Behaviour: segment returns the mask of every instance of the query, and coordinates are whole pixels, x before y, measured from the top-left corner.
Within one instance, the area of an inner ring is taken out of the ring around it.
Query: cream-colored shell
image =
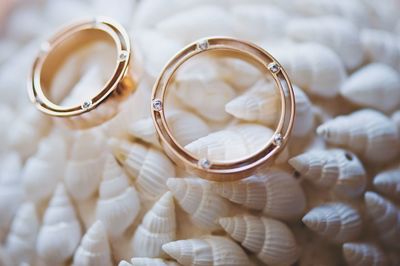
[[[294,236],[290,229],[282,222],[273,219],[248,215],[241,216],[229,217],[219,219],[219,222],[224,229],[232,238],[241,243],[242,246],[254,253],[256,253],[258,258],[265,263],[269,265],[291,265],[298,259],[300,250],[297,244]]]
[[[344,257],[348,265],[355,266],[373,265],[378,266],[382,266],[387,265],[388,262],[386,257],[379,247],[374,244],[368,243],[363,243],[352,242],[348,243],[344,243],[342,248]]]
[[[293,85],[293,87],[295,98],[295,103],[296,113],[291,135],[295,137],[306,137],[314,129],[315,123],[315,115],[313,106],[310,100],[304,92],[297,86]]]
[[[181,264],[176,263],[176,262],[164,260],[159,258],[152,258],[140,257],[136,257],[131,259],[131,263],[129,263],[125,261],[121,261],[118,266],[178,266]]]
[[[400,200],[400,167],[390,169],[382,172],[375,176],[373,180],[373,184],[375,189],[379,192],[388,197],[395,200]]]
[[[219,75],[214,78],[220,78],[236,90],[238,91],[242,91],[246,90],[256,83],[257,80],[259,80],[262,74],[255,66],[249,63],[234,57],[230,58],[231,57],[223,57],[217,59],[212,62],[213,65],[217,63],[217,75]]]

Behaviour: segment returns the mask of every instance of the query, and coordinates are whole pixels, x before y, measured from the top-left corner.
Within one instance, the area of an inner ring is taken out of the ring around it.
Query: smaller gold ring
[[[132,57],[130,40],[128,35],[124,28],[118,23],[108,18],[102,17],[97,17],[93,19],[86,19],[64,27],[53,36],[42,44],[39,52],[34,61],[31,72],[28,78],[28,92],[30,100],[39,110],[48,115],[58,117],[63,117],[65,122],[69,127],[82,129],[96,126],[113,117],[118,113],[119,102],[131,93],[136,88],[136,81],[130,71],[129,65]],[[96,91],[96,94],[87,99],[83,99],[81,104],[72,106],[63,106],[49,99],[50,91],[49,87],[58,67],[60,67],[59,56],[64,60],[67,54],[75,49],[93,40],[99,40],[111,42],[115,46],[117,55],[117,61],[112,75],[107,81],[103,87]]]

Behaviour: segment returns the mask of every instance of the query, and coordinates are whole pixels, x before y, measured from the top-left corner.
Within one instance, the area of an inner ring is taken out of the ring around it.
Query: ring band
[[[64,120],[69,127],[82,129],[96,126],[113,117],[118,113],[119,102],[133,91],[136,86],[136,82],[131,73],[129,65],[131,58],[131,46],[128,34],[122,26],[116,22],[110,19],[102,17],[84,20],[75,23],[64,28],[48,40],[41,45],[41,49],[34,61],[31,73],[28,79],[28,93],[30,99],[40,111],[48,115],[65,118]],[[75,48],[92,40],[103,40],[112,42],[116,49],[117,57],[117,61],[112,75],[105,84],[95,95],[83,100],[81,104],[72,106],[62,106],[54,102],[49,99],[49,88],[55,71],[60,65],[58,57],[63,56]]]
[[[268,165],[284,147],[289,137],[293,125],[295,112],[295,101],[294,94],[291,83],[285,71],[275,59],[271,55],[261,48],[251,43],[231,38],[219,37],[212,37],[191,44],[176,54],[167,64],[162,71],[153,89],[151,106],[152,110],[152,118],[158,134],[160,142],[168,156],[175,162],[187,171],[205,179],[216,181],[232,181],[241,179],[249,176],[259,170]],[[205,158],[196,158],[177,142],[168,126],[163,105],[165,101],[167,91],[174,79],[174,75],[183,63],[197,55],[203,53],[214,50],[218,50],[239,55],[241,59],[254,60],[271,73],[275,83],[279,89],[281,101],[281,115],[275,133],[262,150],[243,159],[231,162],[212,162]]]

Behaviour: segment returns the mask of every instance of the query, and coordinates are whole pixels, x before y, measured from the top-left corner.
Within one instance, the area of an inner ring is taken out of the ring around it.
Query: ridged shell
[[[305,215],[302,220],[308,228],[320,235],[329,239],[335,242],[342,243],[357,239],[361,232],[362,228],[362,220],[358,211],[349,205],[341,203],[327,203],[314,208]]]
[[[299,249],[294,236],[290,229],[283,223],[277,220],[263,217],[259,217],[248,215],[240,216],[221,218],[219,221],[221,225],[224,229],[232,238],[241,243],[241,245],[252,252],[257,254],[257,256],[260,260],[269,265],[291,265],[299,258]]]
[[[72,266],[88,266],[92,265],[101,266],[109,266],[113,265],[112,261],[110,248],[107,235],[106,229],[101,221],[96,221],[87,231],[83,237],[81,242],[78,248],[75,253]]]
[[[312,103],[305,93],[297,86],[293,86],[295,97],[295,103],[296,113],[293,127],[292,132],[292,136],[299,137],[304,137],[308,135],[314,128],[315,121],[315,117]]]
[[[171,161],[159,150],[137,143],[132,143],[122,140],[112,139],[109,143],[113,150],[113,152],[120,164],[122,164],[124,169],[135,181],[135,185],[142,196],[154,199],[167,190],[166,183],[167,178],[170,177],[175,176],[175,168]]]
[[[137,228],[133,236],[131,244],[134,257],[161,257],[164,253],[161,248],[163,244],[170,242],[176,239],[176,223],[174,202],[172,194],[168,191],[161,197],[145,215],[141,223]]]
[[[13,110],[11,108],[4,104],[0,104],[0,128],[4,129],[12,127],[11,126],[15,115]],[[0,150],[2,150],[6,149],[8,145],[7,138],[8,131],[6,130],[0,130]]]
[[[378,236],[387,246],[400,248],[400,244],[398,240],[400,239],[400,212],[397,206],[388,200],[384,198],[377,193],[368,191],[365,194],[366,211],[379,233]]]
[[[244,206],[250,209],[261,210],[267,215],[276,218],[287,220],[295,219],[302,215],[306,205],[306,199],[303,191],[299,183],[289,173],[275,169],[270,169],[262,175],[250,177],[239,181],[231,182],[217,183],[213,184],[216,191],[222,196],[233,202]]]
[[[175,241],[163,245],[163,250],[180,263],[184,265],[200,266],[202,265],[225,266],[238,266],[249,265],[249,261],[247,256],[241,248],[234,242],[224,237],[216,236],[207,236],[200,239],[192,239]]]
[[[353,69],[357,67],[362,63],[363,57],[363,53],[358,29],[349,21],[339,17],[331,16],[322,16],[324,17],[306,18],[295,19],[287,23],[286,32],[289,37],[295,41],[306,42],[317,42],[330,48],[339,55],[347,69]]]
[[[131,259],[131,263],[129,263],[125,261],[121,261],[118,266],[178,266],[181,264],[176,263],[176,262],[164,260],[159,258],[150,258],[140,257],[136,257]]]
[[[211,184],[204,180],[197,178],[169,178],[167,182],[168,187],[176,199],[181,208],[190,215],[190,217],[194,224],[202,228],[213,230],[219,228],[218,222],[218,218],[227,215],[230,207],[227,201],[216,194],[212,190]]]
[[[369,162],[376,163],[386,163],[390,160],[394,159],[399,152],[399,133],[394,122],[381,113],[370,109],[363,109],[344,116],[339,116],[321,125],[317,128],[317,133],[322,136],[328,143],[345,147],[356,153]]]
[[[393,168],[395,169],[390,169],[382,172],[375,176],[373,180],[373,184],[376,190],[392,199],[396,200],[400,200],[400,168]]]
[[[359,243],[356,242],[352,243],[347,243],[343,244],[343,254],[346,261],[348,265],[353,266],[368,266],[366,265],[382,266],[387,265],[387,260],[385,255],[378,246],[370,243]]]
[[[214,78],[222,78],[224,81],[235,89],[239,91],[247,90],[250,87],[256,83],[256,81],[260,79],[261,74],[259,70],[254,66],[242,60],[237,58],[230,57],[224,58],[224,57],[218,59],[217,75],[219,75]]]
[[[110,155],[107,159],[103,175],[103,179],[101,182],[99,190],[99,197],[97,202],[96,215],[97,219],[101,221],[107,229],[109,236],[114,237],[120,236],[132,224],[139,212],[140,208],[140,200],[134,187],[129,185],[128,179],[114,158]]]
[[[51,265],[57,265],[66,262],[73,254],[78,245],[81,238],[81,228],[74,209],[67,194],[63,185],[59,184],[56,189],[47,209],[44,215],[43,222],[38,235],[36,247],[38,255],[47,263]]]
[[[392,111],[400,106],[400,75],[393,69],[385,64],[377,63],[373,63],[362,68],[352,74],[343,85],[340,92],[342,96],[351,102],[360,106],[374,108],[386,112]]]
[[[185,146],[186,149],[198,158],[206,158],[211,161],[238,160],[251,155],[267,144],[268,141],[274,133],[271,129],[257,124],[239,124],[220,131],[214,132],[191,143]]]

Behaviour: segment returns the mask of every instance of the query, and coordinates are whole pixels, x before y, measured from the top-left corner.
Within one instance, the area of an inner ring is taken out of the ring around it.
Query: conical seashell
[[[306,42],[317,42],[330,48],[339,55],[347,69],[353,69],[357,67],[362,63],[363,57],[363,53],[358,29],[349,21],[339,17],[333,16],[325,16],[319,17],[303,18],[292,20],[287,24],[286,31],[288,36],[295,41]]]
[[[103,223],[111,237],[116,237],[121,235],[134,221],[140,209],[140,200],[134,187],[129,185],[128,179],[114,158],[110,155],[107,159],[104,169],[103,178],[100,185],[99,192],[99,198],[97,202],[96,213],[96,218]]]
[[[14,265],[20,265],[25,264],[29,265],[34,263],[35,253],[36,255],[35,247],[37,234],[39,230],[39,222],[34,205],[31,203],[25,203],[19,208],[17,213],[12,223],[10,231],[5,244],[5,249],[7,253],[12,259]]]
[[[249,89],[249,91],[233,99],[225,105],[225,111],[230,114],[239,119],[252,122],[259,122],[268,126],[275,126],[276,122],[280,115],[280,98],[278,88],[276,88],[275,84],[264,79],[259,81]]]
[[[215,78],[221,77],[225,82],[237,90],[241,91],[246,90],[256,83],[256,81],[260,79],[261,73],[255,66],[238,58],[223,57],[218,59],[217,64],[218,62],[217,72]]]
[[[167,191],[166,182],[167,178],[175,175],[175,168],[171,161],[159,150],[136,143],[130,143],[122,140],[112,139],[109,143],[113,150],[114,154],[119,162],[121,163],[126,171],[135,181],[136,186],[140,192],[150,198],[155,198]]]
[[[4,129],[9,128],[11,128],[12,123],[15,116],[14,112],[11,109],[11,108],[3,104],[0,104],[0,128]],[[7,137],[8,131],[6,130],[1,130],[0,133],[0,150],[1,150],[5,149],[8,145]]]
[[[367,191],[365,195],[366,210],[372,221],[376,227],[379,233],[378,236],[386,245],[393,247],[400,247],[399,238],[400,240],[400,212],[398,208],[393,203],[377,194],[378,193]]]
[[[276,50],[274,55],[288,73],[293,83],[302,88],[307,93],[326,98],[331,98],[336,96],[340,88],[346,77],[345,67],[340,59],[333,51],[326,47],[316,43],[305,43],[303,44],[293,45],[289,47]]]
[[[237,160],[248,157],[257,152],[263,147],[265,146],[274,133],[271,129],[257,124],[239,124],[220,131],[214,132],[191,143],[185,146],[186,149],[195,156],[199,158],[206,158],[211,161],[222,161]]]
[[[345,147],[356,153],[370,162],[377,163],[384,163],[395,158],[399,151],[399,133],[394,122],[381,113],[370,109],[364,109],[355,112],[349,115],[339,116],[321,125],[317,128],[317,133],[322,136],[328,143]]]
[[[175,210],[172,193],[168,191],[162,196],[146,214],[143,218],[142,223],[137,228],[132,239],[131,243],[134,257],[159,257],[163,255],[162,249],[161,248],[163,244],[170,242],[176,239],[176,229]]]
[[[200,239],[195,239],[181,240],[164,244],[162,248],[168,254],[182,264],[195,266],[206,265],[220,266],[227,265],[232,266],[239,265],[237,266],[249,265],[249,261],[247,256],[241,248],[234,242],[224,237],[216,236],[207,236]]]
[[[269,265],[291,265],[299,258],[299,248],[296,242],[294,235],[286,225],[280,221],[268,218],[246,215],[240,216],[221,218],[219,221],[221,225],[224,229],[232,238],[241,243],[241,245],[257,255],[260,260]]]
[[[393,69],[385,64],[377,63],[373,63],[357,71],[350,76],[343,85],[341,89],[341,95],[353,103],[361,106],[374,108],[386,112],[392,111],[400,106],[400,75]]]
[[[396,200],[400,200],[400,168],[395,168],[393,169],[387,170],[380,173],[374,177],[373,184],[377,191],[391,198]]]
[[[303,191],[299,183],[289,173],[275,169],[271,169],[259,176],[253,176],[239,181],[231,182],[217,183],[213,184],[217,192],[222,196],[233,202],[244,206],[250,209],[261,210],[267,215],[276,218],[287,220],[291,220],[297,218],[302,215],[306,205],[306,199]]]
[[[81,238],[81,228],[74,209],[67,194],[63,185],[59,184],[56,189],[47,209],[44,215],[43,222],[38,235],[36,248],[39,256],[50,265],[58,265],[63,263],[69,259],[73,254],[78,245]]]
[[[295,97],[295,103],[296,113],[292,131],[292,136],[299,137],[305,137],[313,130],[315,122],[315,117],[312,104],[306,94],[297,86],[293,86],[294,93]]]
[[[360,215],[357,210],[348,205],[341,203],[328,203],[315,207],[304,216],[302,220],[308,228],[320,235],[329,239],[335,242],[341,243],[357,239],[361,232],[362,226],[362,221]]]
[[[230,207],[227,201],[216,194],[212,191],[211,184],[207,181],[196,178],[169,178],[167,182],[168,187],[173,194],[181,208],[190,215],[190,217],[194,224],[202,228],[213,230],[218,228],[218,218],[221,217],[226,216]]]
[[[90,132],[85,131],[79,134],[72,145],[72,149],[70,154],[70,158],[67,163],[65,171],[65,185],[72,197],[77,200],[85,200],[94,194],[97,189],[101,179],[101,175],[103,171],[104,159],[104,153],[105,143],[103,137]]]
[[[179,266],[179,264],[175,262],[171,261],[164,260],[159,258],[150,258],[140,257],[136,257],[131,259],[131,264],[126,262],[126,264],[121,264],[120,262],[119,266]]]
[[[26,163],[22,173],[23,185],[25,192],[28,198],[36,202],[41,201],[50,197],[58,182],[62,179],[66,161],[66,145],[64,141],[61,137],[52,136],[41,141],[37,153],[32,157],[30,157]]]
[[[355,266],[373,265],[378,266],[382,266],[387,265],[387,260],[385,255],[378,246],[368,243],[359,243],[353,242],[355,243],[347,243],[343,244],[343,251],[344,257],[348,265]]]
[[[106,229],[101,221],[96,221],[88,230],[83,237],[80,245],[76,251],[74,257],[73,262],[73,266],[90,266],[88,265],[104,266],[113,265],[111,255]]]

